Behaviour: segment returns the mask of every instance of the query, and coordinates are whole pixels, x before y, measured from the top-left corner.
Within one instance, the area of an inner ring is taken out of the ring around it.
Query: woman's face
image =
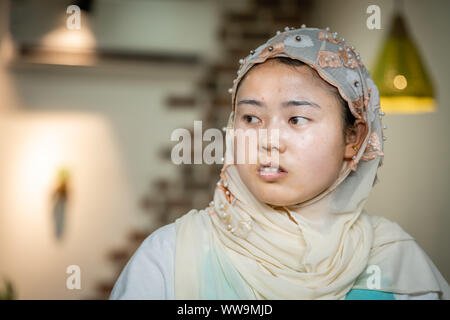
[[[344,138],[341,111],[342,106],[325,81],[320,78],[310,67],[304,66],[295,67],[282,64],[270,59],[264,63],[256,65],[247,73],[238,90],[236,98],[235,130],[240,131],[255,130],[259,138],[258,129],[267,129],[268,144],[258,143],[253,145],[246,143],[244,150],[238,149],[236,137],[235,146],[236,154],[242,151],[246,153],[256,152],[258,161],[253,164],[246,160],[244,164],[235,161],[241,179],[256,198],[265,203],[277,206],[284,206],[300,203],[310,199],[325,190],[337,179],[344,160],[349,159],[356,153],[351,146],[363,144],[365,125],[357,120],[356,131]],[[272,145],[269,138],[277,138],[274,129],[278,129],[278,142],[274,139]],[[270,169],[265,166],[271,166],[280,169]]]

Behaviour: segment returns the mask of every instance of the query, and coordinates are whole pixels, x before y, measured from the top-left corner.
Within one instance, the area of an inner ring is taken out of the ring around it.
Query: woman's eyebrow
[[[243,99],[238,101],[237,106],[241,105],[242,104],[248,104],[257,106],[261,107],[265,107],[266,106],[265,103],[252,99]]]
[[[317,104],[313,102],[305,100],[292,100],[282,103],[283,108],[284,107],[303,106],[309,106],[320,109],[321,107]],[[265,103],[257,100],[251,99],[243,99],[239,101],[238,101],[237,105],[246,104],[254,105],[257,106],[262,107],[266,107]]]
[[[305,100],[291,100],[286,102],[285,101],[282,105],[283,107],[300,106],[309,106],[320,109],[321,107],[317,104],[313,102]]]

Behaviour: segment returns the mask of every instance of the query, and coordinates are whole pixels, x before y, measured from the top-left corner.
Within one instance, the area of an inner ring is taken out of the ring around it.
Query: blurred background
[[[385,158],[379,173],[380,182],[375,186],[366,208],[372,215],[382,215],[396,222],[415,238],[446,279],[450,279],[450,196],[449,160],[450,156],[450,107],[448,42],[450,2],[443,0],[422,1],[300,0],[114,0],[64,1],[0,0],[0,299],[106,299],[123,267],[141,242],[155,229],[171,222],[192,208],[204,208],[210,201],[221,165],[174,165],[169,158],[175,143],[169,137],[175,128],[193,129],[194,120],[203,120],[203,129],[224,127],[231,107],[228,90],[239,66],[239,60],[281,29],[303,25],[329,28],[356,48],[366,66],[377,75],[376,81],[386,99],[408,99],[407,108],[394,109],[385,104]],[[379,7],[379,27],[373,20],[377,12],[370,5]],[[78,272],[81,276],[78,284],[70,279]]]

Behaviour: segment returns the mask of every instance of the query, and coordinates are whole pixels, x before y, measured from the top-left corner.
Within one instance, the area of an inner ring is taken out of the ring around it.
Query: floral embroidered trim
[[[359,99],[352,101],[350,105],[349,103],[349,106],[352,112],[356,119],[363,119],[364,104],[362,100],[360,99]]]
[[[336,36],[335,38],[331,32],[321,31],[318,34],[318,39],[321,40],[327,41],[331,43],[338,44],[340,43]]]
[[[352,171],[356,171],[357,169],[358,160],[350,160],[349,165],[349,166]]]
[[[252,230],[253,222],[252,220],[241,220],[238,224],[238,225],[234,233],[235,235],[244,239],[246,239],[248,236],[251,230]]]
[[[357,68],[359,65],[356,59],[356,54],[351,48],[344,45],[343,50],[340,50],[339,53],[343,61],[344,66],[352,69]]]
[[[221,185],[220,186],[216,186],[216,190],[217,188],[222,190],[228,203],[231,203],[233,199],[233,196],[229,190],[225,187]]]
[[[217,185],[216,188],[216,189],[218,188],[222,190],[228,203],[232,203],[232,200],[233,202],[235,198],[228,189],[228,182],[227,184],[224,172],[225,174],[225,168],[229,166],[231,164],[228,164],[222,168],[220,175],[222,182],[222,183]]]
[[[337,68],[342,67],[342,63],[339,57],[339,55],[334,52],[330,51],[320,50],[318,53],[318,64],[323,68],[328,67]]]
[[[365,104],[361,99],[356,100],[352,101],[353,107],[354,105],[355,110],[357,113],[361,113],[363,112],[366,105]]]
[[[277,54],[282,53],[285,51],[285,46],[284,42],[278,42],[273,44],[272,44],[265,47],[254,61],[251,62],[256,63],[264,62],[267,58]]]
[[[366,161],[371,160],[379,156],[384,156],[384,154],[381,149],[381,145],[380,140],[378,134],[374,131],[373,131],[370,136],[368,141],[368,145],[367,145],[364,153],[360,159]]]

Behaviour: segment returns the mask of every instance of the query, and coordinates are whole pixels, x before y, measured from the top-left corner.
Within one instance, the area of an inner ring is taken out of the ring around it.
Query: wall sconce
[[[56,186],[52,194],[52,209],[55,235],[58,240],[62,238],[65,222],[69,192],[69,173],[67,169],[63,168],[58,171],[57,182]]]

